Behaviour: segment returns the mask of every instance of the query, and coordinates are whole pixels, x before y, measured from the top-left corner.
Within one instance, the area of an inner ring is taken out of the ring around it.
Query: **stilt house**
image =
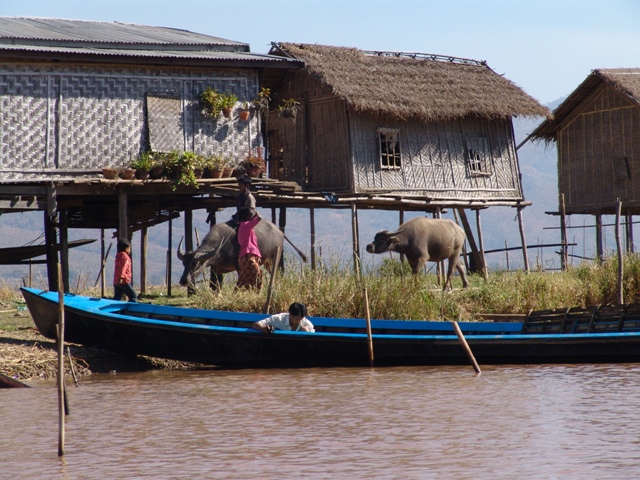
[[[203,205],[203,195],[217,191],[210,184],[176,189],[166,181],[105,180],[101,174],[104,167],[123,167],[144,151],[190,151],[204,155],[219,152],[239,161],[250,149],[262,144],[260,124],[255,113],[248,121],[237,118],[241,102],[254,100],[259,91],[261,75],[266,71],[297,67],[300,62],[282,57],[251,53],[248,44],[172,28],[113,23],[57,19],[0,17],[0,213],[33,210],[45,211],[49,262],[55,259],[53,251],[58,227],[62,244],[68,228],[115,228],[124,239],[134,230],[143,229],[177,216],[183,211]],[[208,87],[238,96],[232,118],[208,118],[202,114],[199,96]]]
[[[596,69],[555,109],[553,118],[542,122],[531,135],[531,138],[557,142],[558,162],[558,192],[564,196],[566,214],[612,214],[616,212],[618,199],[622,202],[623,212],[630,214],[640,214],[640,69]]]
[[[290,72],[283,82],[272,83],[272,112],[269,119],[268,134],[272,176],[297,182],[309,191],[327,191],[364,198],[372,205],[393,202],[419,200],[429,209],[433,206],[480,208],[492,205],[521,206],[525,204],[512,123],[513,116],[549,116],[550,112],[513,83],[489,68],[485,62],[437,55],[361,51],[354,48],[288,43],[273,44],[270,55],[304,61],[304,68]],[[295,119],[287,106],[294,107]]]

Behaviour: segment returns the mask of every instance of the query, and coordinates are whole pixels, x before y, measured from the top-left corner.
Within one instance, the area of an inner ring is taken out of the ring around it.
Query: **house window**
[[[381,169],[389,170],[392,169],[401,169],[401,160],[399,136],[399,129],[379,128],[377,129],[379,148],[379,164]]]
[[[468,137],[466,140],[466,150],[468,170],[470,176],[488,176],[492,174],[491,150],[490,152],[489,138],[484,137]]]
[[[614,173],[614,177],[615,181],[622,181],[630,179],[630,171],[627,157],[614,157],[613,160]]]

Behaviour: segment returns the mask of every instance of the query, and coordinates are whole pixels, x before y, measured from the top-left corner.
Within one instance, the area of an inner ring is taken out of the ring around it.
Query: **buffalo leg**
[[[212,266],[210,270],[210,275],[209,286],[212,291],[216,291],[220,290],[224,278],[224,274],[216,272],[214,268]]]

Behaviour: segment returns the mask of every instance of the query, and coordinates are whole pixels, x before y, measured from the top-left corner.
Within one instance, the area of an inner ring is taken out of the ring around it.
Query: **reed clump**
[[[476,274],[468,276],[472,287],[462,290],[459,276],[453,276],[453,292],[443,293],[434,273],[412,276],[407,266],[397,261],[385,261],[379,267],[363,273],[359,279],[350,265],[341,265],[337,262],[325,264],[315,270],[305,265],[289,263],[284,274],[276,275],[269,312],[287,311],[290,302],[299,301],[307,304],[310,315],[332,317],[363,317],[365,311],[364,307],[363,288],[367,288],[371,318],[399,319],[476,320],[479,314],[525,314],[530,310],[538,310],[602,304],[615,304],[617,297],[617,259],[613,256],[601,263],[585,263],[562,272],[491,271],[487,280]],[[195,307],[241,311],[262,311],[266,299],[269,276],[265,274],[265,285],[261,291],[236,290],[234,286],[235,275],[229,275],[218,293],[202,287],[195,296],[189,297],[189,304]],[[624,257],[624,303],[640,302],[640,255],[630,254]]]

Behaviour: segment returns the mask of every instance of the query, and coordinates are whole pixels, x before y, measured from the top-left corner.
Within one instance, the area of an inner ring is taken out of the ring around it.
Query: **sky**
[[[596,68],[640,67],[640,2],[633,0],[398,0],[391,1],[307,0],[245,0],[240,2],[215,0],[122,0],[97,2],[89,0],[0,0],[0,16],[27,16],[121,22],[177,28],[248,43],[254,52],[267,53],[273,41],[313,43],[377,50],[441,54],[487,61],[492,69],[515,83],[541,103],[548,104],[568,95]]]

